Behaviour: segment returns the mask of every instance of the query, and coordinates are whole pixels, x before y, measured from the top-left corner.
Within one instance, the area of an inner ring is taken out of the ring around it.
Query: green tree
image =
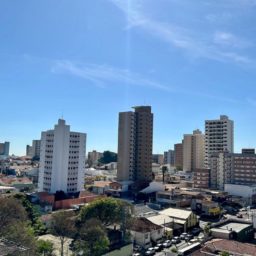
[[[222,251],[220,255],[223,256],[230,256],[230,254],[228,252],[224,251],[223,252]]]
[[[104,199],[99,199],[82,208],[80,214],[80,221],[83,223],[87,221],[89,219],[95,218],[100,220],[103,225],[107,226],[116,223],[121,223],[125,218],[126,220],[131,217],[132,207],[129,203],[118,199],[110,198],[102,198]]]
[[[109,151],[104,151],[103,153],[103,157],[99,159],[99,162],[103,164],[107,164],[113,162],[117,162],[117,154],[113,152]]]
[[[36,251],[37,255],[52,256],[54,256],[53,251],[54,251],[53,244],[51,241],[47,240],[41,240],[41,239],[37,241],[36,247]]]
[[[25,222],[27,219],[27,215],[25,210],[19,202],[19,201],[14,198],[9,197],[11,198],[0,198],[0,236],[2,236],[8,231],[9,227],[10,227],[15,224],[21,222]]]
[[[61,249],[60,250],[61,256],[64,256],[64,245],[68,238],[73,236],[75,232],[74,219],[73,221],[74,213],[70,211],[59,211],[59,212],[52,214],[51,228],[50,228],[53,235],[57,236],[60,240],[61,245]]]
[[[26,212],[24,208],[18,200],[12,197],[7,198],[0,198],[0,236],[6,239],[22,246],[29,250],[31,255],[33,255],[35,247],[35,242],[33,229],[32,229],[28,220]]]
[[[210,235],[211,231],[211,228],[209,223],[207,223],[204,227],[203,231],[204,229],[204,233],[206,236]]]
[[[46,230],[46,228],[42,221],[40,219],[40,213],[38,208],[34,205],[27,199],[26,195],[22,194],[17,194],[13,197],[20,201],[22,205],[25,209],[27,213],[27,215],[30,221],[36,235],[38,235],[45,234]]]
[[[86,222],[82,226],[79,231],[79,235],[80,239],[77,240],[75,244],[75,249],[78,254],[79,252],[79,255],[88,256],[92,255],[96,256],[100,256],[101,255],[108,250],[109,246],[110,243],[108,238],[104,227],[99,220],[95,219],[91,219]]]

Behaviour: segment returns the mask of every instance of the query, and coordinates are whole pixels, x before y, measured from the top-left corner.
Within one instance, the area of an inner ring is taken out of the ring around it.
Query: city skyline
[[[228,115],[235,123],[234,151],[239,153],[241,148],[256,147],[256,139],[253,132],[256,122],[253,118],[256,106],[255,90],[255,28],[249,25],[255,22],[255,0],[225,0],[217,4],[212,1],[199,1],[195,4],[186,0],[157,1],[129,0],[84,1],[78,0],[75,4],[65,0],[61,5],[48,0],[36,3],[28,0],[21,2],[1,1],[0,33],[1,37],[0,64],[0,78],[2,101],[0,129],[0,141],[10,141],[10,154],[24,155],[27,146],[34,139],[39,139],[41,131],[45,130],[61,116],[77,130],[88,134],[87,152],[94,149],[98,151],[111,150],[117,152],[118,128],[118,113],[139,105],[151,105],[155,116],[153,149],[153,153],[162,153],[172,148],[175,143],[181,142],[183,135],[198,129],[204,131],[204,120],[217,118],[221,115]]]

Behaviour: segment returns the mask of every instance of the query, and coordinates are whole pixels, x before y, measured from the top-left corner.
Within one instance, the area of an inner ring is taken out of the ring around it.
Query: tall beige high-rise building
[[[203,169],[204,165],[204,134],[199,130],[195,130],[194,129],[193,134],[185,134],[183,140],[183,170],[186,171],[193,171],[197,169]]]
[[[89,166],[92,166],[98,164],[99,159],[103,156],[103,153],[99,152],[96,151],[96,150],[92,150],[94,151],[88,152],[88,162]]]
[[[178,143],[174,145],[174,153],[175,157],[174,158],[174,165],[177,167],[175,168],[179,168],[182,169],[183,167],[183,143]]]
[[[214,120],[206,120],[205,123],[205,167],[209,169],[209,160],[210,156],[214,153],[225,152],[233,153],[234,145],[234,125],[233,121],[228,118],[228,116],[222,115],[221,114],[220,119]]]
[[[123,112],[119,113],[118,143],[118,155],[117,178],[120,181],[129,181],[127,180],[137,181],[148,182],[152,180],[152,154],[153,132],[153,115],[151,112],[151,106],[137,106],[139,107],[134,107],[135,111]]]

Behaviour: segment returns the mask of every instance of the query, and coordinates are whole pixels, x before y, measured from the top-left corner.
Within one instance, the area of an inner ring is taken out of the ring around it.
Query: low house
[[[154,224],[164,227],[164,231],[165,235],[169,238],[172,238],[173,236],[173,229],[172,227],[174,226],[173,219],[168,216],[162,214],[158,214],[158,215],[147,217],[148,220]]]
[[[109,184],[109,188],[110,189],[106,190],[106,194],[115,197],[122,197],[129,194],[129,192],[133,183],[132,181],[117,182],[115,181],[116,182],[112,182]]]
[[[195,199],[200,198],[200,199],[204,198],[204,197],[201,192],[195,191],[186,190],[178,188],[172,188],[172,189],[165,191],[159,191],[156,195],[156,202],[162,205],[167,205],[173,207],[186,207],[190,206],[193,199]]]
[[[191,209],[197,213],[208,217],[218,217],[221,213],[221,209],[218,203],[216,202],[206,200],[196,199],[192,199],[191,205]]]
[[[130,231],[135,242],[137,244],[143,247],[144,248],[148,248],[152,246],[152,243],[156,243],[160,241],[162,238],[164,234],[164,227],[155,224],[145,218],[141,217],[140,218],[136,218],[132,224]]]
[[[214,239],[205,243],[203,247],[194,252],[189,255],[194,256],[205,256],[220,255],[225,252],[227,254],[225,255],[242,256],[240,255],[255,256],[256,254],[256,246],[253,244],[243,243],[235,241],[223,239]]]
[[[198,224],[198,219],[197,217],[192,211],[188,210],[173,208],[168,208],[159,212],[161,214],[166,215],[173,219],[173,223],[177,224],[182,228],[184,232],[186,232],[190,229],[194,227]]]
[[[230,222],[226,224],[221,226],[216,227],[211,229],[211,235],[216,238],[221,238],[240,241],[242,242],[249,241],[252,239],[253,239],[254,235],[253,225],[252,224],[240,223],[232,222]]]
[[[96,194],[101,195],[105,194],[107,190],[108,190],[110,186],[109,185],[113,182],[109,181],[94,181],[94,184],[92,186],[92,192]]]
[[[256,185],[249,185],[231,184],[225,184],[224,187],[225,192],[226,192],[230,195],[235,196],[239,196],[243,198],[244,203],[246,203],[246,205],[250,205],[256,203]]]

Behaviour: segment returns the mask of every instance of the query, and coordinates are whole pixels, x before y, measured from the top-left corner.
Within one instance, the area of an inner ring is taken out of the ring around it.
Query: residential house
[[[140,245],[144,248],[148,248],[152,246],[152,243],[156,243],[160,241],[162,238],[164,234],[164,227],[155,224],[143,217],[139,217],[141,218],[137,218],[134,220],[130,229],[132,236],[136,244]]]
[[[192,211],[188,210],[173,208],[168,208],[166,209],[161,211],[158,213],[169,216],[171,218],[173,218],[173,223],[177,224],[181,226],[184,232],[186,232],[190,229],[194,227],[198,224],[198,219],[197,217]]]

